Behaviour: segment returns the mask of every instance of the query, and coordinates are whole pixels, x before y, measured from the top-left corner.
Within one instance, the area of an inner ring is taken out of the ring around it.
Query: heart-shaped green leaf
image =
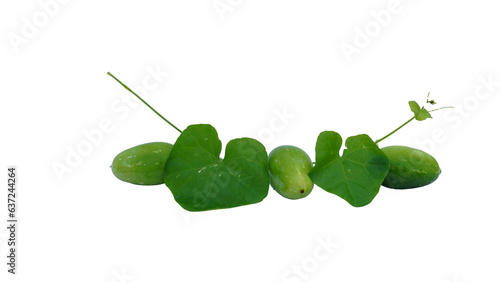
[[[417,102],[413,101],[409,101],[409,105],[411,110],[414,114],[415,119],[419,121],[422,121],[428,118],[432,118],[431,114],[423,107],[420,107]]]
[[[369,204],[377,194],[381,185],[389,170],[389,161],[385,155],[372,140],[370,137],[364,134],[350,137],[346,139],[346,147],[341,158],[339,154],[342,143],[342,138],[338,133],[331,131],[323,131],[318,137],[316,145],[316,163],[309,173],[309,176],[316,185],[329,192],[337,195],[345,200],[353,206],[360,207]]]
[[[183,131],[173,146],[164,170],[165,183],[172,193],[176,201],[185,209],[191,211],[202,211],[229,208],[256,203],[261,201],[267,196],[269,188],[268,157],[264,146],[255,139],[247,138],[232,139],[226,146],[224,159],[220,159],[220,155],[222,146],[215,128],[206,124],[191,125]]]

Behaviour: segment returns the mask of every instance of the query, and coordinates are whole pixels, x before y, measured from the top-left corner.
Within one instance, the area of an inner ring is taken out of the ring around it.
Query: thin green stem
[[[165,118],[152,107],[144,100],[127,86],[118,79],[113,75],[109,72],[107,74],[117,81],[119,83],[126,89],[134,95],[147,106],[160,117],[165,121],[179,132],[182,133],[182,131]]]
[[[414,119],[416,118],[414,117],[413,117],[407,121],[403,124],[388,134],[382,138],[378,140],[375,142],[376,144],[383,140],[387,138],[391,135],[393,134],[403,127]]]
[[[443,109],[450,108],[455,108],[451,106],[445,106],[447,107],[443,107],[428,111],[429,112],[431,112]]]
[[[413,117],[407,121],[403,124],[388,134],[382,138],[374,142],[376,143],[376,144],[383,140],[387,138],[403,127],[414,119],[416,118],[414,117]],[[428,111],[429,112],[431,112],[443,109],[449,108],[453,108],[455,107],[447,106],[445,107],[443,107],[436,109]]]

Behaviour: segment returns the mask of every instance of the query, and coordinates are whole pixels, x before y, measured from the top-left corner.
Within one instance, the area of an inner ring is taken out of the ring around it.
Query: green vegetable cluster
[[[317,139],[315,149],[315,164],[302,149],[290,145],[277,147],[268,154],[264,146],[257,140],[250,138],[241,138],[230,140],[225,147],[224,159],[220,158],[222,143],[215,128],[208,124],[194,124],[181,131],[158,113],[136,94],[112,75],[107,73],[111,76],[181,133],[174,144],[158,142],[143,144],[124,151],[118,154],[113,161],[112,170],[115,176],[121,180],[138,185],[155,185],[165,183],[172,193],[175,200],[180,206],[189,211],[202,211],[231,208],[260,202],[268,195],[269,185],[282,196],[289,199],[300,199],[309,195],[315,185],[330,193],[337,195],[355,207],[361,207],[370,203],[378,193],[381,185],[389,188],[404,189],[425,186],[436,180],[441,171],[437,162],[431,155],[413,148],[402,146],[391,146],[380,149],[377,144],[414,119],[421,121],[431,117],[430,112],[413,101],[408,102],[414,116],[395,130],[375,142],[366,133],[349,137],[345,140],[345,148],[340,156],[343,139],[338,132],[330,131],[321,132]]]

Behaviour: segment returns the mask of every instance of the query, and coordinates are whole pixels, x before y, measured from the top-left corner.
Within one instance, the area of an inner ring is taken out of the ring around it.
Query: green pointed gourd
[[[274,190],[284,197],[290,199],[298,199],[306,197],[312,191],[314,184],[308,175],[309,172],[313,166],[312,161],[305,151],[297,147],[287,145],[280,146],[271,151],[269,155],[269,161],[270,183]]]
[[[164,183],[164,168],[173,145],[168,143],[160,142],[152,142],[133,147],[118,154],[114,159],[111,166],[113,174],[119,179],[126,182],[139,185],[156,185]]]
[[[414,148],[403,146],[389,146],[381,149],[385,154],[389,160],[390,165],[390,169],[382,185],[389,188],[404,189],[421,187],[432,183],[439,177],[441,170],[436,159],[426,152]]]

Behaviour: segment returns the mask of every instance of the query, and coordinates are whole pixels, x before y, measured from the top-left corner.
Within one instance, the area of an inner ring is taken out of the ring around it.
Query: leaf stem
[[[376,143],[376,144],[385,139],[388,138],[388,137],[396,132],[410,122],[416,118],[414,117],[413,117],[407,121],[403,124],[388,134],[380,139],[374,142]]]
[[[397,128],[382,138],[374,142],[376,143],[376,144],[383,140],[387,138],[403,127],[414,119],[415,119],[415,116],[413,117]],[[455,107],[448,106],[435,109],[434,109],[427,112],[431,112],[443,109],[449,108],[453,108]],[[424,108],[423,106],[422,109]]]
[[[144,100],[137,94],[113,75],[109,72],[107,74],[117,81],[119,83],[126,89],[134,95],[147,106],[160,117],[175,129],[179,132],[182,133],[182,131],[165,118],[152,107]]]

